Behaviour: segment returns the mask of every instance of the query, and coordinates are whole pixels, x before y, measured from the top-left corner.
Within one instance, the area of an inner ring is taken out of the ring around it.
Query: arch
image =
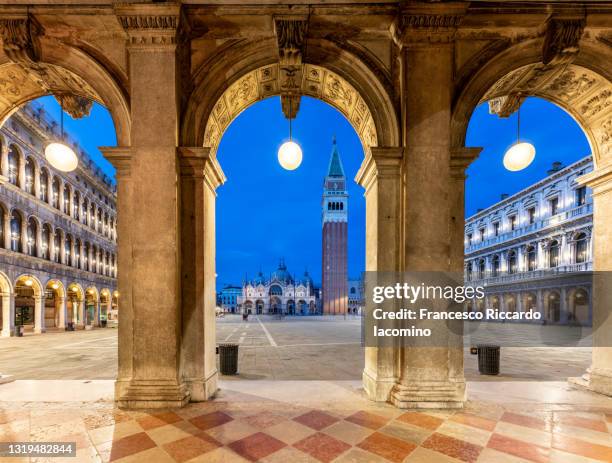
[[[35,276],[31,274],[20,274],[15,281],[15,286],[23,284],[23,285],[31,288],[34,292],[34,297],[43,297],[43,286],[40,280]]]
[[[24,183],[25,191],[32,195],[36,195],[35,186],[35,179],[37,172],[37,166],[34,157],[30,156],[26,156],[25,159],[24,171],[25,175]]]
[[[234,43],[203,63],[195,73],[194,90],[188,102],[182,122],[181,142],[183,146],[201,146],[210,147],[214,153],[224,131],[238,114],[252,104],[265,98],[279,94],[279,67],[275,38],[254,41]],[[351,123],[360,137],[366,154],[371,146],[398,146],[400,142],[399,122],[390,87],[390,77],[384,70],[366,62],[350,51],[341,49],[334,43],[327,40],[310,40],[307,44],[308,55],[304,57],[303,76],[301,80],[301,94],[321,99],[338,109]]]
[[[47,280],[45,287],[45,293],[46,295],[44,303],[45,322],[45,326],[52,326],[58,328],[65,328],[66,306],[65,301],[66,293],[64,285],[60,280],[54,279]]]
[[[62,281],[58,279],[49,279],[46,284],[45,287],[47,289],[51,288],[51,290],[55,291],[59,297],[66,297],[66,290],[64,285]]]
[[[40,224],[38,219],[33,216],[29,216],[27,223],[27,254],[36,257],[38,254],[38,231],[40,228]]]
[[[13,292],[13,286],[10,279],[4,272],[0,271],[0,291],[2,295],[6,295],[14,293]]]
[[[69,93],[88,98],[103,104],[109,111],[114,123],[118,146],[130,146],[130,125],[131,125],[127,76],[109,62],[95,57],[103,55],[97,52],[94,46],[80,40],[78,48],[53,38],[43,36],[39,37],[40,51],[40,60],[37,64],[50,74],[63,77],[54,79],[52,92],[58,94]],[[16,81],[21,82],[20,91],[15,95],[5,95],[7,100],[0,108],[0,126],[18,108],[29,101],[49,94],[36,81],[35,77],[30,75],[18,65],[14,64],[5,57],[0,62],[0,78],[11,75],[15,77]],[[65,82],[70,82],[69,88]]]
[[[75,282],[73,282],[68,285],[68,294],[72,293],[73,296],[76,296],[77,300],[82,301],[84,298],[85,292],[80,284]]]
[[[583,40],[580,45],[580,50],[573,63],[561,68],[548,78],[537,78],[544,68],[542,62],[542,38],[522,42],[499,53],[475,71],[461,69],[458,81],[466,82],[454,102],[451,120],[451,146],[456,149],[464,147],[468,124],[474,109],[481,103],[508,93],[510,87],[533,72],[533,85],[522,92],[525,96],[538,96],[556,104],[569,113],[583,129],[589,142],[596,167],[612,163],[612,123],[605,115],[605,106],[602,101],[612,92],[612,71],[608,63],[612,60],[612,52],[604,46],[593,44]]]
[[[11,143],[8,148],[8,179],[10,183],[16,186],[20,186],[21,179],[20,176],[20,166],[22,162],[22,157],[21,150],[13,143]]]

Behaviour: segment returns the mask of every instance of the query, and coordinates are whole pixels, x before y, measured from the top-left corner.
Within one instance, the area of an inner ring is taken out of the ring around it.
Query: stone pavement
[[[564,383],[469,383],[468,390],[470,399],[464,410],[415,412],[396,409],[386,404],[377,404],[366,400],[357,382],[285,381],[260,381],[256,393],[252,388],[252,381],[222,381],[218,396],[212,402],[193,404],[178,410],[129,412],[116,409],[110,401],[102,399],[88,402],[0,402],[0,441],[64,441],[77,443],[77,458],[30,459],[6,458],[0,460],[13,463],[24,461],[39,462],[204,463],[260,462],[297,463],[331,462],[374,463],[394,462],[417,463],[524,463],[528,462],[587,463],[612,461],[612,399],[571,388]],[[68,386],[74,390],[76,399],[90,396],[80,390],[89,387],[85,384],[80,387]],[[31,388],[24,398],[31,399],[35,391]],[[112,382],[108,381],[108,391],[112,391]]]
[[[359,318],[339,318],[285,317],[282,321],[265,316],[250,318],[248,322],[242,322],[241,317],[228,315],[217,320],[217,342],[235,342],[240,344],[239,357],[239,376],[226,379],[325,380],[360,380],[363,368],[364,356],[360,341],[361,327]],[[107,328],[88,331],[66,332],[52,332],[20,338],[0,338],[0,373],[13,375],[14,379],[112,379],[116,376],[117,362],[117,329]],[[591,362],[591,347],[503,347],[501,354],[501,375],[494,377],[479,376],[477,369],[477,358],[465,351],[465,378],[479,381],[538,380],[556,381],[582,375]],[[522,340],[528,345],[528,332],[537,332],[538,328],[515,324],[517,332],[513,339],[518,343]],[[502,336],[501,328],[493,326],[488,329],[495,336]]]

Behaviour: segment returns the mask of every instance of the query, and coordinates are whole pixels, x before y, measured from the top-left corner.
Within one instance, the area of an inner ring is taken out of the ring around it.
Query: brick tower
[[[322,200],[322,290],[323,314],[345,315],[347,311],[348,305],[347,235],[348,229],[347,225],[348,219],[348,193],[346,189],[346,179],[334,136],[332,151],[327,174],[325,178]]]

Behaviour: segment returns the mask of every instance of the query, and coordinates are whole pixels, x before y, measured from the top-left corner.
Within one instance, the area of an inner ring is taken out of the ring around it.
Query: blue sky
[[[228,284],[240,284],[246,273],[253,278],[261,267],[265,274],[274,271],[280,258],[284,258],[291,272],[301,276],[307,268],[317,284],[321,277],[321,199],[323,178],[327,169],[333,138],[335,134],[348,180],[349,198],[349,274],[358,277],[365,265],[365,204],[362,188],[353,181],[363,158],[363,151],[357,135],[345,118],[333,108],[319,100],[303,97],[297,119],[293,123],[293,137],[302,147],[304,155],[302,166],[294,171],[284,171],[277,162],[277,149],[288,137],[288,122],[282,115],[279,98],[275,97],[260,102],[247,109],[234,120],[225,133],[218,150],[218,158],[227,177],[227,183],[219,188],[217,202],[217,258],[218,288]],[[536,145],[536,160],[522,172],[507,172],[502,165],[503,152],[516,140],[516,114],[505,120],[489,114],[486,103],[475,110],[468,129],[466,145],[484,147],[480,157],[469,167],[466,185],[466,216],[498,201],[502,193],[514,193],[544,177],[552,162],[558,160],[567,165],[591,153],[589,145],[581,129],[565,111],[543,100],[530,97],[521,108],[521,138]],[[102,106],[95,104],[90,117],[80,120],[65,117],[65,128],[86,150],[108,175],[114,175],[114,169],[99,153],[97,146],[114,146],[116,142],[112,119]],[[59,107],[52,97],[40,99],[52,115],[59,118]]]

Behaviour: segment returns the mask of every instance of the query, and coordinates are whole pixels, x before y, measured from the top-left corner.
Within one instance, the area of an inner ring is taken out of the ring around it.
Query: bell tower
[[[348,248],[348,193],[346,187],[346,178],[334,136],[331,156],[327,174],[325,178],[322,199],[322,290],[323,314],[342,315],[346,314],[348,306],[348,270],[347,266]]]

